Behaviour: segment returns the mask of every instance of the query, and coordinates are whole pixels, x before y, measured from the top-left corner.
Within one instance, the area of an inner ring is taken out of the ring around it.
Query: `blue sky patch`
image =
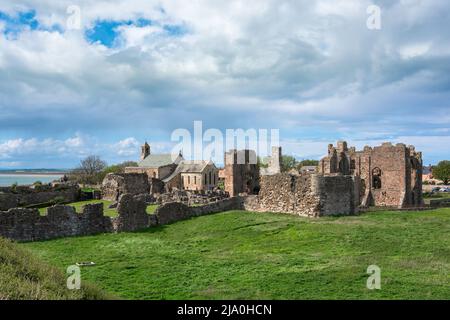
[[[105,20],[97,21],[94,27],[90,29],[86,30],[86,36],[88,40],[92,43],[98,42],[105,46],[110,48],[113,47],[117,44],[117,39],[119,35],[118,28],[121,26],[134,26],[140,28],[148,26],[154,25],[153,21],[146,19],[141,18],[136,20],[121,21],[117,21]],[[166,32],[168,36],[181,36],[187,33],[186,28],[181,25],[164,25],[163,28]]]
[[[25,29],[35,30],[39,28],[39,23],[36,19],[36,14],[35,10],[32,10],[24,12],[18,12],[16,16],[12,16],[0,11],[0,21],[5,22],[5,28],[3,32],[6,35],[14,37]]]
[[[153,21],[141,18],[135,21],[127,20],[129,21],[115,21],[105,20],[97,21],[94,27],[86,31],[86,36],[88,40],[92,43],[98,42],[105,46],[110,47],[114,47],[117,38],[119,33],[118,31],[118,27],[123,26],[128,26],[133,25],[137,27],[143,27],[151,25]]]

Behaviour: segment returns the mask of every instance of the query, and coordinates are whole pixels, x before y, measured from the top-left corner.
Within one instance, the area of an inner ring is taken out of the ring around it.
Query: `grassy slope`
[[[65,239],[23,245],[32,249],[46,260],[62,268],[77,261],[95,261],[98,266],[83,270],[83,276],[109,292],[125,298],[146,299],[192,299],[196,298],[215,299],[348,299],[450,299],[449,275],[450,265],[450,208],[424,212],[378,212],[352,217],[324,218],[313,220],[284,215],[248,213],[236,211],[201,217],[137,233],[109,234],[90,237]],[[377,264],[382,269],[382,289],[377,291],[366,290],[367,266]]]
[[[116,217],[117,213],[116,209],[111,209],[107,208],[112,204],[112,201],[102,200],[90,200],[88,201],[82,201],[69,204],[68,205],[75,207],[76,211],[79,213],[83,212],[82,211],[82,207],[85,205],[90,204],[103,203],[104,207],[104,215],[107,216],[112,217]],[[149,205],[147,208],[147,213],[150,214],[154,213],[154,212],[158,206],[156,205]],[[39,210],[41,214],[42,215],[46,215],[47,211],[47,208],[42,208],[40,209]]]
[[[41,261],[27,251],[15,244],[4,239],[0,238],[0,300],[5,299],[43,299],[47,300],[62,299],[103,299],[108,297],[100,291],[90,285],[82,284],[82,290],[70,290],[66,289],[66,279],[63,273],[55,267],[51,267]]]

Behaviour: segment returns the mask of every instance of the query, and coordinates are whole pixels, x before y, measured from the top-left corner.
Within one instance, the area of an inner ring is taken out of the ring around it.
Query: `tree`
[[[432,173],[434,178],[438,179],[443,181],[445,185],[447,185],[450,179],[450,161],[446,160],[445,161],[441,161],[438,165],[433,168]]]
[[[106,168],[107,164],[99,156],[91,155],[80,161],[80,164],[78,168],[71,172],[71,180],[74,180],[80,183],[89,184],[96,184],[102,181],[100,174]]]
[[[302,160],[300,163],[301,168],[303,166],[317,166],[319,165],[319,161],[318,160],[314,160],[306,159],[307,160]]]
[[[85,175],[91,176],[96,174],[100,172],[107,166],[106,162],[102,160],[99,156],[91,155],[82,160],[81,160],[79,168]]]
[[[131,161],[128,161],[115,165],[108,166],[103,169],[98,175],[98,178],[101,182],[107,174],[112,173],[116,174],[119,173],[124,173],[126,167],[136,167],[139,165],[135,162]]]
[[[282,156],[281,161],[281,171],[283,172],[287,172],[291,170],[291,169],[295,169],[297,165],[297,161],[294,157],[290,156]]]

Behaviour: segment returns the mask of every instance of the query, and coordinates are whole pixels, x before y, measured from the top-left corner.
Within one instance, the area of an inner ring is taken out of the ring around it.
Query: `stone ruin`
[[[360,204],[364,207],[371,206],[381,206],[405,208],[410,207],[418,207],[423,206],[422,189],[422,153],[415,150],[414,146],[407,146],[401,143],[394,145],[390,143],[384,143],[380,146],[372,148],[367,146],[361,151],[357,151],[354,147],[348,148],[346,141],[339,141],[336,148],[330,144],[328,148],[328,155],[320,161],[319,168],[319,172],[324,175],[349,175],[360,179],[360,187],[359,191],[361,200]]]
[[[267,168],[260,168],[260,174],[261,176],[272,175],[281,173],[281,166],[282,152],[282,148],[280,147],[272,147],[272,154],[271,156],[266,158]]]
[[[163,204],[173,202],[177,202],[185,204],[189,206],[198,205],[203,205],[215,202],[229,198],[229,196],[227,192],[220,190],[208,190],[206,191],[202,190],[198,191],[194,191],[180,190],[175,189],[169,192],[162,194],[156,196],[155,203],[159,204]]]
[[[75,184],[66,183],[53,186],[48,185],[44,185],[37,187],[24,186],[10,187],[0,187],[0,210],[8,210],[12,208],[23,207],[50,202],[51,201],[57,200],[61,202],[74,202],[78,200],[80,196],[80,188]]]
[[[38,209],[10,208],[20,202],[41,202],[67,191],[67,198],[75,197],[79,190],[69,188],[54,194],[55,190],[47,190],[41,195],[30,190],[6,193],[4,188],[0,189],[0,203],[5,209],[0,209],[0,235],[18,241],[31,241],[51,239],[61,237],[87,235],[99,233],[132,231],[168,223],[201,215],[230,210],[245,210],[263,212],[285,213],[308,217],[316,217],[332,215],[348,215],[357,213],[359,208],[371,205],[380,206],[393,206],[403,208],[422,206],[422,154],[412,146],[407,147],[402,144],[393,145],[389,143],[374,148],[366,147],[361,151],[347,147],[346,142],[339,142],[336,148],[331,144],[328,149],[328,155],[320,161],[319,173],[301,172],[279,173],[277,166],[273,161],[281,159],[281,149],[273,149],[272,163],[267,170],[260,172],[256,163],[256,152],[248,150],[232,150],[225,154],[225,192],[187,192],[176,190],[167,194],[154,178],[149,179],[148,175],[133,173],[108,175],[103,184],[103,198],[117,201],[118,216],[114,218],[104,217],[102,204],[86,205],[80,215],[73,207],[60,205],[49,208],[47,216],[40,216]],[[161,203],[154,215],[147,215],[146,208],[148,203]]]
[[[257,162],[256,152],[252,150],[231,150],[225,154],[224,161],[225,166],[224,170],[225,180],[225,191],[232,197],[243,193],[248,194],[257,194],[259,191],[259,178],[260,174]]]
[[[168,203],[161,206],[151,215],[147,214],[146,209],[147,205],[140,197],[129,194],[125,194],[120,197],[117,208],[118,216],[113,218],[104,216],[102,203],[83,206],[82,213],[77,213],[74,207],[59,205],[48,208],[47,216],[41,216],[37,209],[14,208],[4,212],[0,211],[0,236],[16,241],[25,242],[47,240],[64,237],[93,235],[102,233],[129,232],[166,224],[193,217],[242,208],[242,201],[238,198],[229,198],[206,205],[197,207],[190,207],[181,203]]]
[[[315,217],[340,214],[341,215],[350,215],[356,213],[359,201],[358,190],[358,180],[350,176],[326,176],[315,174],[298,174],[294,175],[286,173],[276,174],[277,175],[262,176],[260,180],[260,190],[258,195],[249,196],[244,198],[244,206],[245,210],[260,212],[266,212],[285,213],[308,217]]]
[[[135,195],[144,194],[151,194],[149,195],[159,194],[165,192],[164,183],[160,180],[149,176],[145,173],[126,173],[116,174],[110,173],[104,178],[102,185],[102,199],[113,201],[118,201],[121,195],[126,194],[131,194]]]

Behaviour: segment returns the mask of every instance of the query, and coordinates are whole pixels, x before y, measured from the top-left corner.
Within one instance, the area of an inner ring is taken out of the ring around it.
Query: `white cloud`
[[[22,0],[19,6],[15,0],[1,1],[0,10],[12,14],[18,10],[35,9],[40,23],[48,27],[58,23],[64,28],[67,17],[67,6],[80,5],[83,30],[78,31],[52,32],[41,30],[25,30],[13,41],[0,32],[0,126],[19,137],[31,130],[52,137],[46,145],[41,137],[27,143],[51,150],[50,143],[62,154],[74,149],[78,155],[90,152],[88,145],[102,144],[73,134],[81,131],[90,136],[107,137],[109,141],[119,141],[125,137],[153,137],[163,145],[173,127],[188,127],[198,118],[216,127],[274,127],[290,133],[283,140],[303,139],[300,148],[312,149],[311,155],[321,154],[315,140],[326,142],[341,137],[368,139],[375,137],[393,138],[412,136],[419,127],[423,135],[434,135],[436,131],[444,132],[450,126],[448,117],[450,48],[447,44],[449,20],[449,5],[446,0],[382,2],[382,30],[375,32],[366,29],[366,8],[373,1],[323,0],[313,2],[305,0],[215,1],[203,0],[192,2],[181,0],[154,1],[134,0],[99,1],[73,0],[50,1]],[[135,25],[118,26],[118,46],[111,48],[87,42],[84,32],[101,20],[128,21],[141,18],[151,20],[151,25],[139,28]],[[123,144],[111,142],[119,156],[133,155],[133,141],[124,139]],[[181,36],[170,35],[162,29],[164,25],[184,26],[188,32]]]
[[[138,154],[139,150],[139,143],[135,138],[131,137],[120,141],[116,144],[115,143],[114,148],[119,156],[135,156]]]

